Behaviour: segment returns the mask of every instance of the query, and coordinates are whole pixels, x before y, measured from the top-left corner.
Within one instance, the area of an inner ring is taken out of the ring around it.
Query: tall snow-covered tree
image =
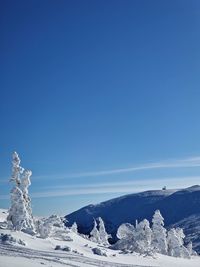
[[[134,235],[133,240],[133,244],[134,250],[140,253],[146,253],[150,251],[151,249],[152,235],[152,231],[150,227],[149,221],[146,219],[144,219],[144,220],[137,224],[133,235]]]
[[[97,224],[96,220],[94,220],[94,224],[93,228],[90,233],[90,240],[97,243],[101,244],[101,241],[100,234],[97,228]]]
[[[173,228],[168,231],[167,239],[168,245],[168,255],[175,257],[190,258],[190,252],[184,245],[184,238],[185,236],[182,229],[180,228]]]
[[[162,254],[167,254],[167,241],[166,236],[167,238],[166,230],[164,227],[164,219],[161,214],[159,210],[156,210],[153,216],[152,223],[152,245],[154,249],[158,252]]]
[[[103,219],[100,217],[98,218],[99,226],[99,233],[101,241],[102,244],[105,245],[109,245],[108,239],[110,236],[106,231]]]
[[[15,184],[11,190],[11,206],[9,210],[9,214],[7,218],[7,220],[15,230],[23,231],[27,233],[34,234],[35,232],[34,220],[33,219],[31,206],[30,202],[30,198],[28,194],[28,186],[30,185],[30,181],[31,171],[24,170],[20,165],[20,159],[17,153],[15,152],[13,153],[12,168],[12,175],[10,180]]]

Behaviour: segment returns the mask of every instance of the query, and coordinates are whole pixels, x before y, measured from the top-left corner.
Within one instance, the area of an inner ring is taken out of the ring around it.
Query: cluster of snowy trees
[[[180,257],[189,258],[194,252],[192,248],[192,243],[189,243],[186,247],[184,244],[184,238],[185,236],[181,228],[173,228],[167,231],[164,226],[164,219],[159,210],[156,210],[152,219],[152,227],[150,227],[149,221],[145,219],[138,223],[137,220],[135,226],[129,223],[124,223],[118,228],[117,235],[118,241],[110,248],[118,249],[130,252],[137,252],[142,254],[155,252],[176,257]],[[69,238],[66,234],[70,232],[65,226],[63,218],[56,215],[53,215],[47,218],[34,220],[31,207],[31,200],[29,196],[28,189],[31,184],[30,179],[32,173],[30,170],[26,170],[20,166],[20,159],[17,153],[14,151],[12,161],[12,176],[10,180],[13,184],[13,188],[11,190],[11,205],[7,219],[8,228],[24,232],[44,238],[51,236],[69,241]],[[100,217],[95,220],[94,218],[94,226],[88,238],[92,241],[105,246],[109,246],[108,240],[111,236],[106,231],[103,219]],[[78,233],[77,223],[74,223],[71,228],[71,232]]]
[[[135,226],[129,223],[125,223],[119,226],[117,233],[118,240],[115,244],[110,247],[113,249],[122,250],[128,252],[137,252],[141,254],[147,254],[151,255],[156,252],[162,254],[176,257],[189,258],[196,252],[192,248],[192,243],[189,243],[186,247],[184,244],[184,240],[185,236],[182,228],[172,228],[167,231],[164,226],[164,219],[161,214],[159,210],[156,210],[153,216],[152,221],[152,228],[150,225],[149,220],[145,219],[138,223],[137,220]],[[92,230],[90,233],[90,240],[97,243],[105,246],[109,245],[108,239],[111,237],[106,231],[103,220],[100,216],[97,220],[94,220],[94,225]]]
[[[100,216],[98,219],[97,217],[97,222],[94,218],[94,225],[92,231],[90,233],[90,240],[99,244],[101,244],[105,246],[108,246],[109,244],[108,240],[111,236],[106,231],[103,219]]]
[[[159,210],[156,210],[153,216],[152,223],[152,227],[150,227],[149,221],[145,219],[138,223],[136,220],[136,225],[134,226],[128,223],[124,223],[118,228],[117,235],[118,239],[117,243],[112,246],[114,249],[118,249],[131,252],[137,252],[143,254],[151,254],[157,252],[166,255],[177,257],[189,258],[194,253],[195,253],[192,249],[192,243],[189,243],[186,248],[184,245],[184,238],[185,236],[181,228],[173,228],[167,231],[164,226],[164,219],[161,214]]]

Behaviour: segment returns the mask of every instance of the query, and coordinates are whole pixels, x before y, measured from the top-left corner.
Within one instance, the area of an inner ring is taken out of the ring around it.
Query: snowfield
[[[52,238],[42,239],[19,231],[15,231],[0,229],[0,234],[10,234],[13,238],[17,240],[21,239],[26,245],[21,245],[17,243],[11,243],[0,242],[0,267],[39,267],[43,266],[47,267],[76,266],[106,266],[110,267],[127,266],[143,266],[180,267],[200,267],[200,256],[195,256],[190,259],[177,258],[156,254],[154,257],[150,256],[143,256],[136,253],[130,254],[123,254],[119,251],[115,251],[104,247],[88,240],[73,232],[69,232],[68,235],[73,241],[63,241]],[[92,249],[99,247],[107,256],[102,256],[94,254]],[[0,211],[0,222],[3,222],[7,216],[7,211],[2,209]],[[55,250],[56,245],[62,248],[66,247],[70,251]]]

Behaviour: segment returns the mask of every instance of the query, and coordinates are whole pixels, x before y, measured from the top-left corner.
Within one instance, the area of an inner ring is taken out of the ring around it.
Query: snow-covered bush
[[[94,220],[94,224],[93,228],[90,233],[90,240],[97,243],[101,244],[101,241],[100,234],[97,228],[97,224],[96,220]]]
[[[129,223],[123,224],[119,227],[117,233],[117,237],[121,239],[118,242],[112,246],[114,249],[118,249],[128,252],[126,251],[133,252],[137,252],[143,254],[149,253],[151,250],[151,242],[152,232],[148,220],[145,219],[139,223],[138,224],[137,222],[135,227]]]
[[[17,153],[15,152],[13,153],[12,166],[12,175],[10,181],[14,183],[14,185],[11,191],[11,205],[7,219],[8,222],[12,227],[15,230],[23,231],[30,234],[35,234],[35,228],[34,223],[31,206],[31,202],[30,198],[28,194],[28,187],[29,187],[31,183],[30,182],[31,171],[25,170],[20,166],[20,159]]]
[[[100,248],[96,247],[92,249],[93,253],[100,256],[107,256],[106,252]]]
[[[36,222],[37,231],[40,237],[43,238],[53,237],[56,239],[58,239],[68,241],[72,241],[72,239],[66,235],[69,232],[65,226],[62,218],[56,215],[51,215],[50,217],[41,219]]]
[[[131,237],[129,236],[132,236],[134,232],[135,229],[134,226],[129,223],[125,223],[121,225],[120,225],[117,231],[117,234],[116,235],[118,239],[127,239]]]
[[[0,238],[0,242],[4,244],[10,245],[10,244],[14,245],[12,244],[17,244],[25,246],[27,244],[23,241],[24,240],[18,239],[14,237],[10,234],[2,234],[1,232]]]
[[[180,228],[173,228],[169,230],[167,235],[168,249],[168,255],[175,257],[188,258],[190,258],[191,253],[184,245],[184,241],[183,241],[185,236],[182,229]]]
[[[71,231],[77,234],[78,232],[78,227],[76,222],[75,221],[71,227]]]
[[[155,251],[158,252],[162,254],[167,254],[167,241],[166,236],[167,238],[166,230],[164,227],[164,219],[161,214],[159,210],[156,210],[153,216],[152,223],[152,246]]]
[[[70,252],[71,250],[71,248],[67,246],[61,247],[60,245],[56,245],[55,250],[60,250]]]

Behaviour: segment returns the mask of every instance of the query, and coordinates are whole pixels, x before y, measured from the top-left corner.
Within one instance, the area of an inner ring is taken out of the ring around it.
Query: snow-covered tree
[[[72,232],[73,232],[77,234],[78,232],[78,227],[76,222],[75,221],[71,227]]]
[[[99,226],[99,233],[101,241],[102,244],[106,246],[107,245],[109,245],[108,238],[109,240],[110,236],[106,231],[103,219],[100,217],[98,218]]]
[[[134,251],[141,253],[146,253],[151,251],[152,232],[152,231],[150,227],[149,222],[149,221],[145,219],[144,220],[137,224],[137,225],[133,234],[133,245]]]
[[[175,257],[190,258],[190,253],[186,247],[184,245],[184,238],[185,236],[182,229],[180,228],[173,228],[168,231],[167,239],[168,245],[168,255]]]
[[[101,244],[101,241],[100,234],[97,228],[97,224],[96,220],[94,220],[94,224],[93,228],[90,233],[90,240],[97,243]]]
[[[152,245],[154,249],[158,252],[162,254],[167,254],[167,241],[166,236],[167,238],[166,230],[164,227],[164,219],[161,214],[159,210],[156,210],[153,216],[152,223]]]
[[[12,159],[12,174],[10,180],[10,181],[15,183],[18,187],[19,186],[21,182],[20,177],[20,176],[23,172],[24,170],[20,165],[21,160],[20,159],[17,153],[18,152],[13,152]]]
[[[63,235],[67,234],[67,232],[63,221],[62,218],[56,215],[51,215],[51,216],[37,221],[37,231],[41,238],[46,238],[52,236],[59,238],[64,239]]]
[[[123,224],[119,227],[117,232],[117,236],[120,240],[114,245],[113,246],[114,249],[119,249],[128,251],[132,252],[145,253],[149,253],[151,250],[151,244],[152,232],[148,220],[145,219],[139,223],[137,222],[135,227],[132,225],[128,223]]]
[[[128,239],[133,236],[135,229],[133,225],[129,223],[122,223],[124,224],[120,225],[117,231],[117,238],[121,240],[122,239]]]
[[[13,229],[26,232],[27,233],[33,234],[35,233],[35,229],[34,222],[32,214],[31,203],[30,198],[28,194],[28,188],[30,184],[30,181],[31,171],[24,170],[20,165],[20,159],[17,153],[15,152],[13,153],[12,168],[12,175],[10,180],[14,183],[14,187],[11,190],[11,206],[9,210],[9,214],[7,218],[8,223],[9,222]]]
[[[186,247],[190,256],[194,255],[193,254],[193,247],[192,242],[189,242]]]

